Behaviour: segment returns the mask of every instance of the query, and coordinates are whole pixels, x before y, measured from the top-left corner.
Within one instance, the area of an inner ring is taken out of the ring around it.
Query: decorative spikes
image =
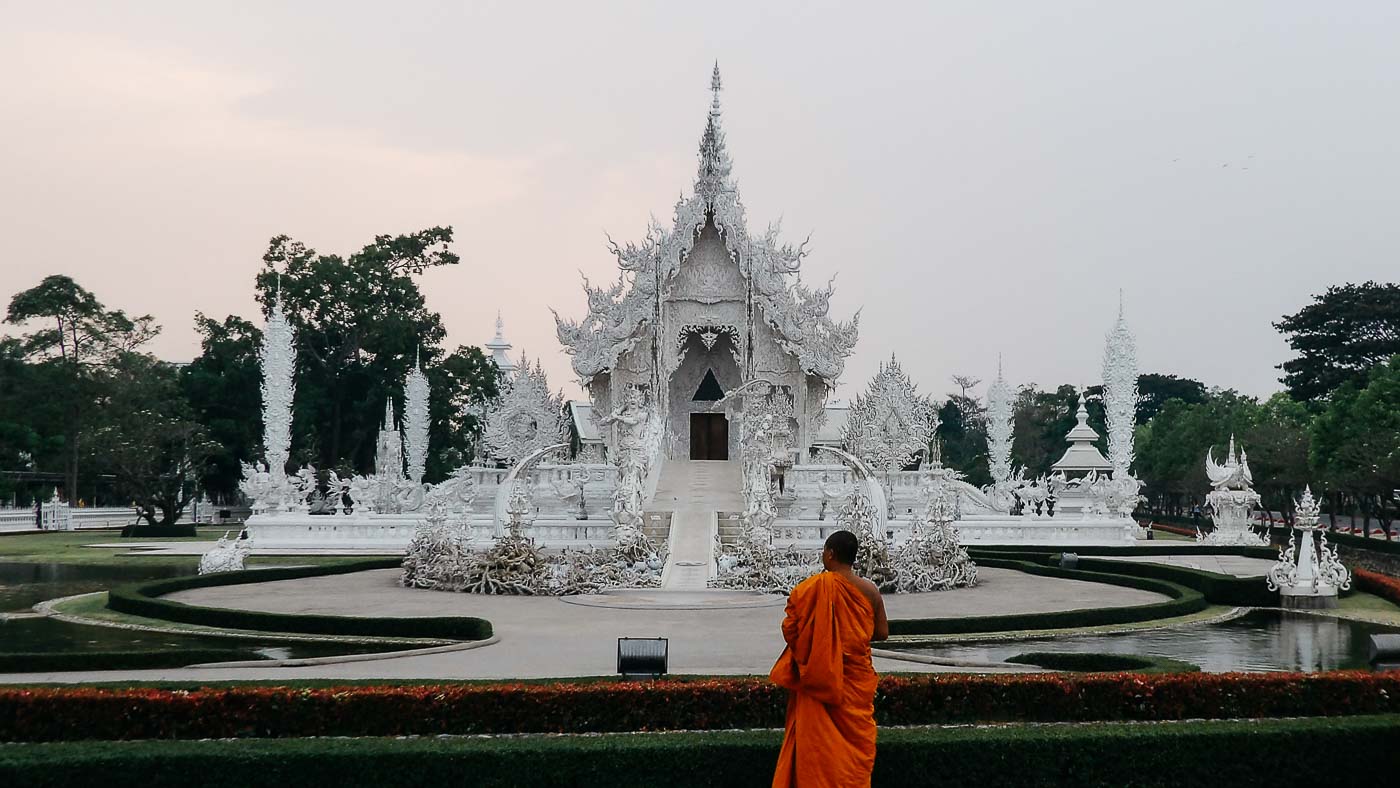
[[[274,301],[264,332],[263,341],[258,354],[263,376],[261,391],[263,403],[263,448],[269,471],[274,480],[284,479],[286,466],[289,456],[292,407],[295,390],[295,332],[286,317],[280,299]]]
[[[714,202],[718,195],[731,189],[729,182],[732,165],[728,155],[720,122],[721,115],[719,93],[722,88],[717,61],[711,78],[712,102],[708,115],[707,124],[700,143],[699,156],[700,161],[695,190],[697,195],[703,198],[708,210],[714,211]]]
[[[430,387],[427,376],[422,372],[420,362],[416,358],[414,368],[409,371],[405,383],[405,401],[403,419],[405,449],[407,461],[408,477],[412,482],[421,483],[425,471],[429,437],[429,409]],[[500,321],[498,317],[498,335]]]
[[[1125,321],[1120,300],[1120,312],[1113,329],[1107,334],[1103,360],[1103,374],[1104,400],[1108,438],[1108,457],[1116,475],[1127,475],[1134,458],[1133,440],[1139,396],[1137,385],[1138,376],[1135,340]]]
[[[918,454],[926,452],[938,426],[937,410],[928,397],[919,394],[916,387],[892,355],[889,363],[883,363],[864,394],[857,396],[850,410],[843,439],[848,451],[878,471],[896,471],[913,461]]]
[[[1009,482],[1011,475],[1011,453],[1013,441],[1013,396],[1010,388],[1004,379],[999,361],[998,374],[988,390],[986,415],[987,425],[989,468],[993,482],[999,484]]]

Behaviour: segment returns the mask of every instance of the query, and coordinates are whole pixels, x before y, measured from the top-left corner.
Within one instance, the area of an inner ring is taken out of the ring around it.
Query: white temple
[[[577,321],[555,314],[558,337],[590,399],[567,402],[551,389],[539,364],[511,362],[500,316],[488,348],[505,377],[499,398],[485,409],[479,460],[436,486],[422,483],[426,452],[426,380],[416,368],[406,381],[402,439],[389,412],[381,440],[386,456],[401,445],[396,473],[380,467],[373,476],[323,482],[306,470],[285,507],[260,506],[248,526],[260,547],[300,546],[403,550],[430,514],[436,531],[416,541],[464,557],[464,544],[554,547],[620,546],[644,575],[659,554],[669,556],[660,583],[735,583],[724,577],[757,548],[813,550],[837,528],[850,527],[892,561],[891,587],[936,588],[975,583],[975,572],[959,544],[1094,545],[1127,543],[1138,535],[1131,517],[1139,484],[1129,473],[1137,375],[1131,337],[1121,313],[1105,350],[1105,398],[1109,405],[1109,460],[1100,453],[1083,412],[1060,470],[1086,474],[1026,480],[1011,456],[1011,390],[1000,374],[989,395],[994,484],[980,491],[940,464],[931,448],[937,421],[935,402],[918,391],[893,358],[849,406],[828,402],[858,338],[858,315],[843,321],[829,315],[832,286],[811,288],[798,278],[807,245],[783,243],[776,224],[751,232],[735,181],[721,121],[719,71],[715,68],[692,192],[678,201],[669,225],[653,222],[642,240],[609,247],[620,268],[616,282],[597,288],[584,280],[586,313]],[[779,586],[792,578],[768,577],[761,584]],[[433,559],[414,562],[425,573]]]

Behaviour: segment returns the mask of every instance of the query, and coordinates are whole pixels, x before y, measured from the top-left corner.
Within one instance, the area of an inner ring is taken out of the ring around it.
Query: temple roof
[[[692,194],[677,201],[671,228],[665,228],[653,220],[643,241],[622,246],[608,242],[620,266],[619,279],[609,287],[594,288],[585,278],[584,285],[590,311],[581,322],[555,317],[558,336],[584,386],[615,365],[619,357],[637,343],[653,317],[655,300],[668,298],[674,279],[704,228],[711,223],[720,231],[726,250],[751,288],[763,320],[771,326],[782,348],[796,356],[803,370],[834,385],[858,337],[858,314],[849,322],[835,322],[828,315],[832,286],[811,289],[801,282],[799,273],[806,246],[779,243],[779,224],[771,224],[762,235],[750,235],[721,125],[720,93],[723,88],[717,63],[711,77],[712,98],[698,152],[698,168]]]

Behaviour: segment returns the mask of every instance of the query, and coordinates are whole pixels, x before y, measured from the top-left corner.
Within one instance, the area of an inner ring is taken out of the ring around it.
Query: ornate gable
[[[836,322],[828,316],[832,285],[813,289],[800,282],[799,271],[806,244],[795,246],[779,242],[779,223],[771,224],[761,236],[750,235],[720,123],[720,75],[716,64],[711,83],[713,98],[699,151],[699,166],[692,196],[679,198],[670,230],[653,221],[641,241],[620,246],[609,239],[609,247],[619,261],[619,279],[609,288],[595,288],[585,279],[589,310],[582,321],[564,320],[555,313],[558,338],[572,358],[573,368],[584,385],[616,364],[619,357],[638,343],[655,314],[658,282],[662,301],[680,292],[695,295],[694,285],[712,281],[722,287],[724,272],[705,254],[691,261],[691,253],[710,224],[749,290],[763,320],[772,327],[779,345],[796,357],[803,370],[834,385],[858,337],[858,313],[850,322]]]

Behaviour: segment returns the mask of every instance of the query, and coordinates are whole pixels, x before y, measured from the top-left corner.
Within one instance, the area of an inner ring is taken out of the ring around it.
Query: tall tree
[[[114,360],[103,379],[102,392],[94,408],[93,454],[114,474],[117,493],[132,503],[140,517],[152,525],[173,526],[195,496],[205,467],[219,446],[209,441],[180,390],[178,373],[173,366],[144,354],[126,353]]]
[[[1140,398],[1135,419],[1139,425],[1147,423],[1161,408],[1168,401],[1174,399],[1190,404],[1204,402],[1207,397],[1207,390],[1204,384],[1194,379],[1179,377],[1175,375],[1148,373],[1139,376],[1138,383]]]
[[[1397,503],[1395,490],[1400,489],[1400,354],[1371,369],[1364,383],[1348,382],[1335,391],[1326,408],[1315,420],[1312,427],[1311,462],[1333,489],[1346,493],[1366,522],[1374,516],[1387,526],[1394,517]],[[1339,500],[1334,496],[1334,511]]]
[[[1282,318],[1273,325],[1285,335],[1290,346],[1298,355],[1279,366],[1285,374],[1281,379],[1294,399],[1305,401],[1324,399],[1345,382],[1364,381],[1366,372],[1373,366],[1400,352],[1400,284],[1369,281],[1360,285],[1352,284],[1331,287],[1296,313]]]
[[[982,402],[970,392],[981,382],[967,376],[954,376],[953,381],[960,393],[952,395],[938,408],[939,422],[935,437],[941,444],[942,460],[945,466],[962,472],[968,482],[978,487],[991,482],[987,454],[986,409]]]
[[[227,499],[236,494],[241,476],[241,461],[254,457],[260,442],[260,371],[257,353],[262,334],[260,329],[242,318],[230,316],[220,322],[196,313],[196,328],[201,336],[201,354],[180,371],[180,385],[196,417],[218,448],[209,459],[202,482],[204,489],[215,496]]]
[[[71,500],[77,501],[82,438],[87,428],[88,405],[97,394],[93,384],[100,370],[125,354],[136,351],[160,332],[150,315],[132,318],[121,310],[108,310],[94,295],[65,275],[50,275],[33,288],[14,295],[9,305],[5,322],[31,327],[23,336],[21,346],[28,361],[45,363],[68,389],[64,397],[65,491]]]

